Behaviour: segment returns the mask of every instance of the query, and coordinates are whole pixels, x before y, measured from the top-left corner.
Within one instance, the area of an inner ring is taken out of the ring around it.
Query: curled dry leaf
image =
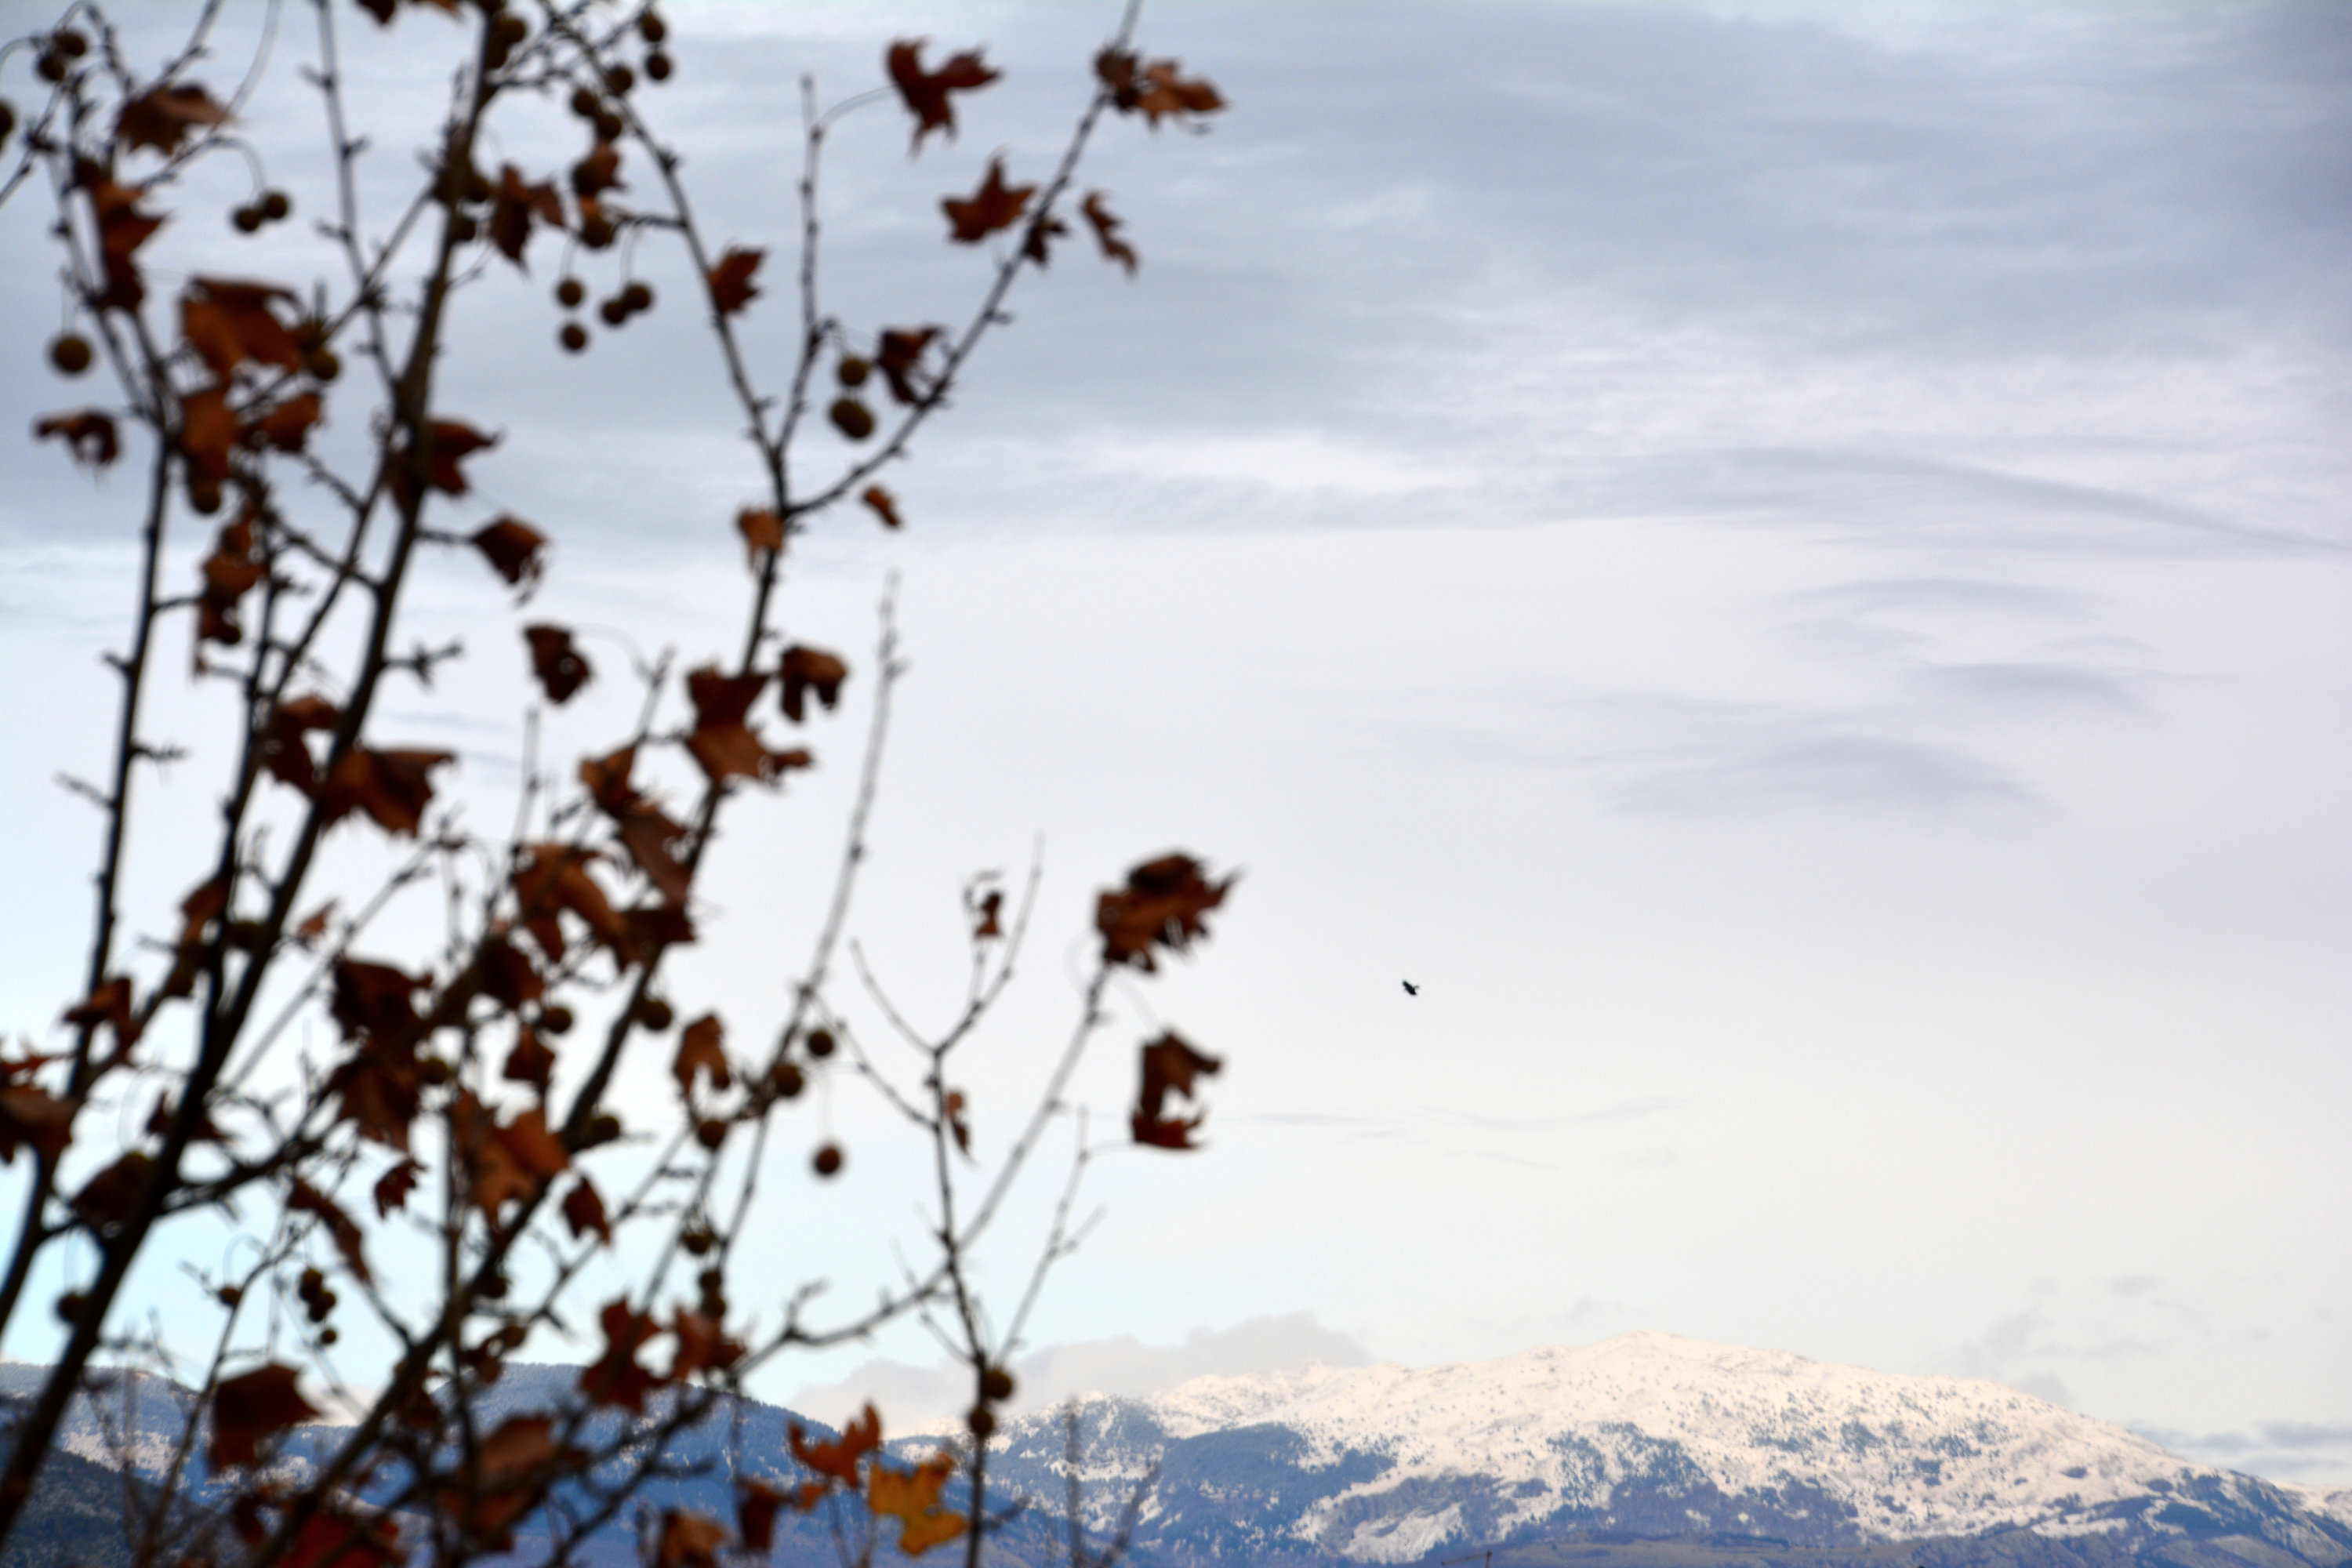
[[[875,1516],[897,1518],[903,1523],[899,1548],[910,1556],[961,1536],[968,1526],[966,1518],[941,1507],[940,1495],[956,1465],[953,1457],[943,1450],[910,1472],[898,1472],[877,1461],[869,1469],[867,1506]]]
[[[974,245],[992,234],[1006,229],[1021,218],[1036,189],[1034,185],[1007,186],[1004,182],[1001,157],[992,158],[983,182],[971,196],[965,198],[942,198],[941,206],[950,222],[951,241]]]
[[[804,694],[812,690],[828,712],[835,708],[841,685],[848,674],[846,664],[835,654],[796,644],[783,651],[780,666],[781,706],[788,719],[798,724],[804,717]]]
[[[561,227],[564,220],[562,203],[551,181],[530,184],[512,163],[507,163],[493,195],[488,233],[499,250],[520,268],[524,268],[524,250],[532,230],[534,217],[550,226]]]
[[[205,955],[207,934],[212,923],[226,910],[227,883],[217,875],[192,890],[180,905],[184,929],[174,945],[174,963],[163,985],[163,995],[183,998],[193,994],[195,978]]]
[[[221,384],[228,383],[242,365],[250,362],[289,372],[300,368],[305,355],[295,332],[271,308],[278,302],[292,306],[296,297],[285,289],[269,284],[199,277],[192,279],[181,300],[183,335]]]
[[[294,453],[304,449],[310,430],[320,421],[324,405],[317,393],[305,391],[275,405],[243,424],[239,439],[247,445],[264,445],[281,452]]]
[[[203,86],[192,83],[181,85],[160,85],[125,102],[118,114],[115,135],[127,149],[152,148],[167,156],[176,155],[188,134],[196,127],[219,127],[230,119],[226,109],[214,101]]]
[[[293,934],[294,940],[306,950],[313,948],[326,935],[337,901],[331,898],[328,902],[316,910],[299,922]]]
[[[1178,60],[1163,59],[1143,64],[1133,52],[1106,48],[1097,56],[1097,72],[1111,93],[1113,102],[1121,113],[1142,113],[1155,129],[1164,116],[1183,121],[1187,116],[1216,112],[1227,105],[1216,89],[1204,79],[1182,78]]]
[[[730,678],[709,665],[688,673],[688,692],[697,713],[696,726],[687,738],[688,748],[713,784],[723,784],[736,776],[772,783],[789,769],[808,767],[813,760],[805,750],[770,751],[749,726],[746,716],[769,678],[760,671]]]
[[[93,1175],[70,1201],[70,1207],[83,1223],[101,1232],[130,1218],[154,1164],[149,1155],[133,1150]]]
[[[75,413],[44,416],[36,422],[33,432],[37,439],[61,438],[67,442],[76,462],[101,469],[117,460],[121,447],[117,426],[112,417],[98,410],[85,410]]]
[[[292,1179],[286,1205],[289,1213],[310,1213],[319,1219],[353,1276],[365,1285],[373,1281],[363,1254],[363,1236],[358,1224],[334,1199],[299,1176]]]
[[[1194,938],[1207,935],[1202,921],[1206,911],[1221,904],[1234,878],[1213,883],[1205,878],[1202,865],[1188,855],[1173,854],[1137,867],[1130,871],[1125,889],[1103,891],[1097,901],[1097,925],[1104,939],[1103,962],[1108,964],[1126,963],[1150,972],[1156,968],[1151,950],[1155,945],[1181,952]]]
[[[767,1483],[754,1479],[738,1478],[738,1531],[744,1549],[762,1555],[772,1551],[774,1521],[778,1510],[789,1500],[787,1493]]]
[[[75,182],[89,199],[100,240],[100,263],[108,286],[94,302],[101,310],[136,310],[146,296],[135,261],[136,251],[163,226],[165,219],[140,209],[142,191],[116,184],[104,166],[91,160],[82,158],[76,163]]]
[[[1192,1100],[1197,1077],[1216,1075],[1223,1062],[1194,1048],[1171,1030],[1140,1047],[1140,1081],[1137,1106],[1131,1116],[1131,1131],[1137,1143],[1177,1150],[1192,1149],[1191,1134],[1200,1127],[1203,1115],[1175,1119],[1166,1115],[1166,1100],[1172,1093]]]
[[[601,1194],[583,1173],[579,1175],[562,1201],[561,1212],[572,1235],[576,1240],[593,1230],[604,1244],[609,1247],[612,1237],[610,1222]]]
[[[509,584],[528,589],[536,584],[543,570],[547,537],[530,525],[509,515],[502,515],[472,534],[469,541]]]
[[[258,741],[257,751],[263,766],[271,775],[308,795],[315,792],[318,785],[315,759],[309,749],[307,735],[313,731],[331,731],[341,722],[340,710],[323,696],[310,694],[274,707],[268,726]],[[295,934],[307,944],[325,932],[326,909],[310,917],[319,922],[314,931],[308,921]]]
[[[756,565],[761,554],[778,552],[784,548],[785,528],[782,518],[771,509],[747,509],[739,512],[737,526],[745,542],[748,560]]]
[[[198,600],[198,639],[232,647],[240,642],[243,635],[236,610],[243,596],[266,577],[268,568],[257,554],[251,515],[243,514],[221,529],[212,553],[201,563],[202,586]]]
[[[999,79],[1000,73],[987,67],[977,50],[961,52],[948,58],[936,72],[924,70],[919,57],[927,39],[894,41],[886,54],[886,69],[907,108],[917,119],[909,154],[919,151],[924,138],[934,130],[945,130],[952,139],[957,132],[950,92],[978,89]]]
[[[687,836],[687,829],[634,789],[629,783],[635,750],[629,746],[603,758],[583,759],[579,773],[602,811],[614,820],[631,858],[670,904],[684,904],[692,877],[687,865],[673,853],[671,847]]]
[[[243,434],[237,419],[227,405],[227,387],[216,383],[186,394],[182,402],[178,445],[187,462],[191,485],[208,484],[215,487],[228,476],[231,457]]]
[[[424,977],[411,975],[392,965],[344,958],[334,966],[330,1012],[347,1040],[358,1038],[383,1043],[415,1043],[423,1026],[413,1000],[414,994],[430,983]]]
[[[519,921],[551,962],[562,962],[568,949],[558,916],[567,910],[585,923],[600,943],[617,950],[625,937],[624,922],[599,885],[589,876],[587,867],[603,858],[592,850],[556,842],[527,846],[512,879],[519,907]]]
[[[697,935],[688,911],[676,904],[638,905],[623,910],[624,938],[621,946],[615,949],[615,959],[624,966],[652,962],[666,946],[694,942]]]
[[[618,145],[609,141],[601,141],[571,170],[571,182],[574,194],[585,201],[596,201],[606,190],[626,188],[617,174],[621,154]]]
[[[896,530],[901,526],[901,520],[897,510],[895,498],[889,490],[877,484],[869,486],[862,491],[859,498],[862,502],[874,511],[887,527]]]
[[[475,452],[495,446],[500,437],[485,434],[460,421],[437,420],[427,423],[423,458],[426,487],[452,495],[467,494],[471,487],[459,464]],[[396,497],[405,504],[415,499],[410,494],[417,455],[413,447],[404,444],[389,454],[388,479]]]
[[[860,1415],[843,1429],[839,1436],[832,1443],[808,1442],[803,1427],[795,1421],[788,1427],[788,1441],[793,1455],[804,1467],[827,1479],[856,1489],[859,1481],[857,1467],[862,1457],[879,1448],[881,1429],[879,1415],[870,1402],[864,1406]]]
[[[28,1145],[53,1161],[62,1156],[71,1140],[73,1121],[78,1107],[74,1101],[59,1099],[33,1083],[15,1081],[15,1064],[5,1064],[11,1068],[6,1081],[0,1083],[0,1164],[12,1164],[20,1143]]]
[[[413,1159],[404,1159],[385,1173],[372,1187],[372,1198],[380,1220],[404,1207],[406,1197],[414,1189],[422,1174],[422,1166]]]
[[[708,283],[714,306],[722,317],[741,311],[761,291],[751,279],[765,256],[762,248],[730,247],[709,272]]]
[[[103,981],[85,999],[65,1012],[62,1021],[87,1029],[94,1029],[102,1023],[110,1028],[117,1042],[118,1051],[128,1051],[142,1033],[133,1005],[131,983],[128,976],[117,974]]]
[[[418,1113],[424,1078],[416,1048],[425,1028],[412,998],[427,982],[392,966],[347,959],[335,964],[330,1013],[356,1049],[331,1074],[327,1086],[339,1097],[338,1119],[354,1121],[362,1136],[407,1153],[410,1126]]]
[[[1130,277],[1135,274],[1139,264],[1139,258],[1132,247],[1116,233],[1124,222],[1104,206],[1105,192],[1094,191],[1087,195],[1080,209],[1095,233],[1102,254],[1105,258],[1120,263]]]
[[[381,751],[354,747],[335,764],[320,795],[327,822],[338,822],[355,809],[363,813],[387,832],[397,837],[414,837],[419,829],[424,811],[434,796],[430,770],[455,761],[451,752],[416,750]]]
[[[534,671],[550,700],[561,706],[593,678],[593,667],[577,649],[568,628],[550,624],[527,625],[522,630],[531,650]]]
[[[583,1368],[577,1386],[596,1405],[614,1405],[642,1414],[646,1395],[665,1382],[636,1360],[637,1352],[658,1330],[652,1317],[632,1311],[625,1296],[604,1305],[599,1318],[607,1346],[602,1358]]]
[[[894,399],[904,405],[927,403],[935,390],[926,385],[923,361],[932,342],[941,334],[943,329],[931,326],[917,329],[886,329],[881,332],[874,363],[885,377]]]
[[[320,1413],[297,1391],[298,1370],[291,1366],[271,1363],[234,1378],[224,1380],[214,1390],[211,1412],[212,1429],[209,1457],[215,1469],[255,1463],[260,1442],[289,1426],[310,1419]]]
[[[518,1029],[517,1037],[501,1066],[500,1076],[503,1080],[530,1084],[544,1093],[549,1084],[555,1063],[554,1054],[537,1029],[525,1026]]]
[[[1050,266],[1049,246],[1053,240],[1068,233],[1068,226],[1057,216],[1048,212],[1038,216],[1029,226],[1023,244],[1023,255],[1044,268]]]
[[[723,1523],[697,1512],[667,1509],[664,1513],[655,1554],[655,1568],[719,1568],[719,1554],[730,1539]]]
[[[673,1331],[676,1342],[673,1363],[667,1375],[674,1382],[709,1369],[723,1371],[736,1363],[746,1352],[746,1346],[724,1333],[722,1326],[713,1316],[680,1307],[674,1312]]]
[[[716,1014],[707,1014],[681,1030],[672,1067],[682,1098],[691,1100],[697,1074],[706,1075],[714,1089],[723,1090],[730,1088],[734,1078],[723,1048],[723,1024]]]
[[[546,992],[546,983],[526,954],[509,942],[504,934],[495,932],[484,939],[476,957],[479,990],[510,1011],[540,999]]]
[[[450,1105],[452,1154],[469,1173],[467,1200],[496,1226],[507,1203],[535,1197],[549,1179],[570,1166],[570,1152],[547,1127],[543,1110],[533,1105],[503,1125],[467,1090]]]

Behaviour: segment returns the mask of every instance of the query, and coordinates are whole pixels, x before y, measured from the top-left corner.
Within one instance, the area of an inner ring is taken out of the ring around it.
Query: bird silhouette
[[[1417,995],[1420,988],[1408,979],[1401,982],[1406,994],[1410,995]]]

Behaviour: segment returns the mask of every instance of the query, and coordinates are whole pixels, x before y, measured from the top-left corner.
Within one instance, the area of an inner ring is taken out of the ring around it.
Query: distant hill
[[[1434,1368],[1330,1367],[1196,1380],[1149,1397],[1080,1400],[1084,1524],[1098,1536],[1112,1529],[1128,1493],[1157,1466],[1134,1542],[1138,1568],[1350,1568],[1361,1564],[1514,1568],[1640,1568],[1675,1563],[1731,1568],[2331,1568],[2352,1563],[2352,1490],[2315,1492],[2185,1461],[2133,1434],[1987,1382],[1892,1375],[1654,1333],[1633,1333],[1592,1345]],[[644,1501],[730,1516],[733,1475],[797,1479],[785,1436],[791,1412],[751,1401],[677,1440],[666,1455],[679,1472],[649,1487]],[[992,1447],[992,1502],[1025,1495],[1034,1505],[989,1553],[1006,1568],[1065,1561],[1066,1436],[1059,1412],[1009,1420]],[[38,1517],[69,1530],[108,1479],[109,1447],[95,1412],[79,1405],[60,1443],[72,1461],[44,1480]],[[491,1391],[481,1418],[554,1408],[575,1397],[576,1367],[516,1366]],[[168,1451],[182,1404],[168,1388],[141,1388],[132,1469]],[[780,1533],[776,1561],[789,1568],[835,1560],[821,1521],[793,1516]],[[631,1532],[616,1522],[585,1556],[592,1568],[635,1563]],[[10,1543],[4,1568],[47,1568],[48,1534]],[[295,1460],[335,1440],[335,1428],[303,1427],[287,1447]],[[928,1455],[942,1439],[916,1435],[892,1444],[903,1457]],[[0,1368],[0,1394],[32,1369]]]
[[[1543,1349],[1494,1361],[1417,1370],[1388,1365],[1201,1378],[1150,1397],[1083,1400],[1081,1435],[1091,1469],[1132,1478],[1159,1458],[1157,1495],[1138,1539],[1149,1554],[1182,1562],[1304,1555],[1392,1565],[1496,1552],[1498,1568],[1625,1562],[2015,1563],[2021,1568],[2113,1563],[2330,1564],[2352,1562],[2352,1492],[2315,1493],[2178,1459],[2140,1436],[1988,1382],[1892,1375],[1656,1333],[1631,1333],[1589,1347]],[[1009,1484],[1055,1496],[1065,1443],[1058,1417],[1034,1416],[1008,1425],[997,1472]],[[1089,1523],[1107,1525],[1112,1488],[1089,1500]]]

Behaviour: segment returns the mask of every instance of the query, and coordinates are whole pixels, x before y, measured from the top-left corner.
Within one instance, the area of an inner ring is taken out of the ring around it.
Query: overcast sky
[[[870,668],[875,602],[895,571],[909,658],[858,927],[873,963],[918,1015],[941,1017],[960,990],[957,885],[1045,844],[1041,935],[973,1089],[982,1144],[999,1149],[1070,1008],[1094,888],[1174,846],[1245,871],[1206,949],[1131,990],[1081,1095],[1115,1127],[1139,1037],[1170,1023],[1230,1064],[1213,1089],[1205,1154],[1107,1158],[1088,1184],[1108,1216],[1047,1292],[1032,1394],[1333,1358],[1436,1363],[1649,1328],[1895,1371],[1984,1375],[2278,1479],[2352,1482],[2352,8],[2333,5],[1155,5],[1143,35],[1232,99],[1208,136],[1114,124],[1093,167],[1144,259],[1132,282],[1074,242],[1023,289],[953,412],[897,477],[905,533],[835,516],[796,555],[791,628]],[[675,257],[645,255],[665,307],[573,363],[555,350],[551,247],[468,298],[446,406],[505,428],[479,500],[539,521],[560,542],[538,610],[702,658],[730,641],[742,565],[726,520],[758,487]],[[857,327],[959,316],[984,262],[939,244],[936,202],[1005,149],[1017,179],[1050,156],[1110,7],[677,5],[678,79],[656,98],[721,236],[786,243],[799,72],[835,97],[873,84],[889,37],[987,43],[1008,79],[961,104],[962,137],[909,163],[894,109],[849,121],[831,170],[833,307]],[[11,1028],[40,1031],[68,997],[95,827],[50,779],[103,756],[103,647],[128,600],[131,474],[90,492],[54,449],[0,457],[0,656],[6,667],[0,994]],[[856,679],[806,787],[742,816],[709,905],[761,941],[689,952],[680,986],[767,1015],[809,916],[763,906],[824,872],[871,682]],[[388,702],[384,738],[451,744],[487,802],[516,774],[507,603],[470,561],[435,566],[419,632],[467,631],[484,679]],[[774,1290],[821,1268],[846,1305],[886,1277],[911,1202],[881,1120],[845,1083],[814,1107],[852,1156],[772,1259]],[[37,365],[58,311],[36,199],[5,210],[5,432],[78,396]],[[834,1420],[868,1389],[919,1408],[932,1350],[913,1330],[857,1353],[781,1370],[769,1391]],[[299,191],[313,111],[289,74],[254,109]],[[555,725],[555,749],[599,742],[634,700],[614,679]],[[446,47],[419,15],[359,68],[391,82]],[[173,232],[189,270],[250,268],[211,216]],[[772,355],[789,339],[780,252],[752,334]],[[502,155],[552,167],[572,134],[517,130]],[[1031,1230],[990,1266],[1016,1289]],[[157,821],[203,823],[194,784]]]

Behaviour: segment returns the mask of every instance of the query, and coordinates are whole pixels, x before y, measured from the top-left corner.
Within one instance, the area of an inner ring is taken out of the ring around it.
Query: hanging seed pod
[[[845,396],[835,401],[829,408],[828,415],[833,424],[850,440],[862,441],[871,437],[876,427],[875,416],[861,401]]]

